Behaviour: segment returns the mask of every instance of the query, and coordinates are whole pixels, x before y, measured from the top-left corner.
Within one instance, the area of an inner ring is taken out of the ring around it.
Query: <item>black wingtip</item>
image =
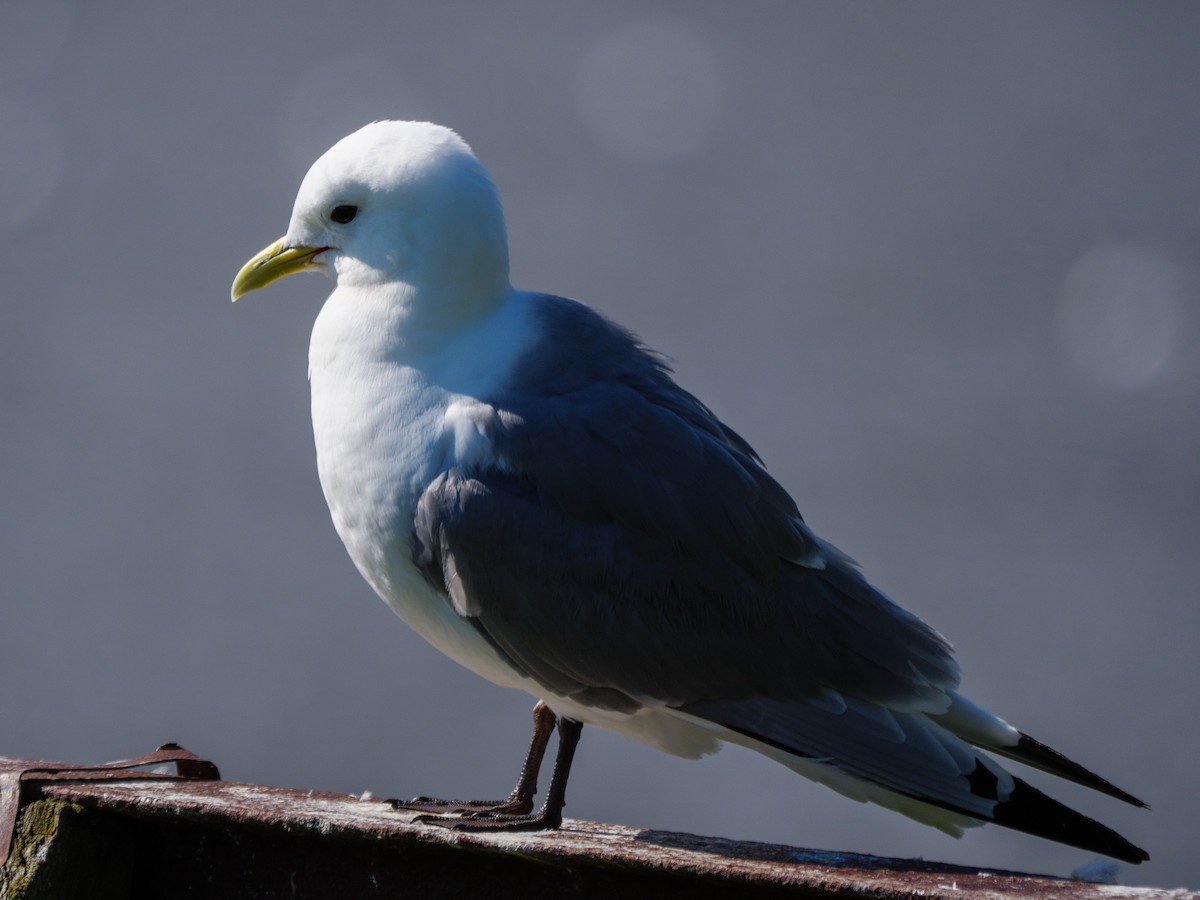
[[[1075,782],[1141,808],[1149,808],[1146,803],[1065,756],[1047,745],[1021,732],[1016,748],[1005,754],[1012,758]]]
[[[1018,779],[1014,779],[1014,788],[1009,797],[995,806],[992,818],[999,825],[1072,846],[1098,853],[1133,864],[1138,864],[1149,860],[1149,854],[1106,826],[1073,810]]]

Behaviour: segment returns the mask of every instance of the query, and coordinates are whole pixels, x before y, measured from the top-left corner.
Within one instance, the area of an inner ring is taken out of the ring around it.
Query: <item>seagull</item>
[[[233,300],[295,272],[320,271],[337,285],[315,319],[308,358],[318,475],[336,530],[363,578],[410,627],[447,656],[494,683],[535,696],[534,733],[517,785],[503,801],[460,801],[421,797],[394,805],[423,812],[419,820],[466,832],[558,829],[572,760],[584,724],[608,728],[680,757],[697,758],[727,743],[742,744],[857,801],[871,801],[956,836],[986,821],[1137,864],[1149,855],[1114,831],[1052,799],[1005,769],[992,756],[1007,757],[1143,808],[1143,802],[959,694],[960,669],[945,638],[867,582],[854,560],[814,533],[750,445],[675,381],[668,364],[627,330],[580,302],[511,287],[504,213],[492,177],[455,131],[432,123],[379,121],[344,137],[314,163],[300,186],[286,234],[245,263],[232,284]],[[558,732],[557,756],[543,805],[534,811],[537,776],[554,730]]]

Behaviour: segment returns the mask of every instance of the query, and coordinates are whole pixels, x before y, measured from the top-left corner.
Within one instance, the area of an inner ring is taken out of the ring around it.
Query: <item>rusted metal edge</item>
[[[1020,873],[816,850],[652,830],[569,819],[555,832],[507,834],[463,834],[411,821],[415,815],[383,801],[347,795],[222,781],[132,784],[41,783],[40,795],[126,816],[191,820],[229,829],[278,830],[294,835],[306,833],[327,840],[368,840],[373,842],[442,844],[479,852],[509,854],[563,866],[614,866],[758,885],[774,885],[841,896],[869,896],[878,900],[918,897],[970,900],[1011,900],[1030,896],[1058,900],[1200,900],[1200,894],[1190,891],[1102,885]]]
[[[10,852],[23,797],[22,787],[27,784],[56,781],[80,782],[114,780],[131,781],[219,780],[220,776],[216,765],[174,743],[165,743],[151,753],[139,757],[86,766],[58,762],[0,757],[0,868],[6,863]],[[135,771],[142,767],[167,765],[175,764],[176,772]]]

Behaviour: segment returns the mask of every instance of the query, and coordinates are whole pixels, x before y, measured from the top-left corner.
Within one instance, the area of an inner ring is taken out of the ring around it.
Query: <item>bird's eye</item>
[[[330,214],[332,221],[339,224],[346,224],[352,221],[358,213],[358,206],[342,204],[334,207]]]

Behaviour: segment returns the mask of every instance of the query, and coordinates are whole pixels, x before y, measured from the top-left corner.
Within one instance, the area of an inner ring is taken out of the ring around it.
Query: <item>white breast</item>
[[[527,305],[515,293],[484,320],[411,352],[398,337],[397,311],[383,304],[367,302],[360,293],[339,289],[328,299],[315,323],[310,348],[312,414],[320,480],[336,529],[361,574],[402,619],[437,648],[487,679],[511,686],[525,686],[469,624],[460,618],[442,595],[430,587],[413,564],[411,539],[415,506],[423,491],[439,474],[454,466],[490,461],[492,449],[486,434],[476,426],[482,396],[488,396],[506,377],[534,336]]]

